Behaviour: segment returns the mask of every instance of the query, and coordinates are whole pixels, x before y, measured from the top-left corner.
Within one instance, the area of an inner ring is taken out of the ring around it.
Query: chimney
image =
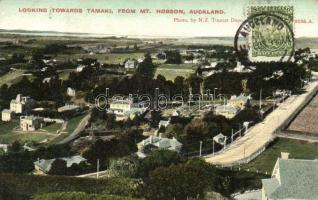
[[[287,152],[281,152],[281,158],[284,159],[289,159],[289,153]]]

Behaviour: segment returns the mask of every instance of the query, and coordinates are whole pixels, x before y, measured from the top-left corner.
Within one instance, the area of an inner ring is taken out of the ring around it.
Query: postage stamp
[[[294,15],[292,6],[251,6],[248,10],[248,17],[241,25],[237,32],[235,39],[235,48],[240,48],[236,50],[238,51],[246,50],[249,62],[270,62],[289,61],[293,54],[294,50],[294,44],[293,21]]]

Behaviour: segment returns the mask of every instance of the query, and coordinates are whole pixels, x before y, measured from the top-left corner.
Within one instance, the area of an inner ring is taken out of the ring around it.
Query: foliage
[[[89,194],[82,192],[58,192],[56,193],[49,193],[45,194],[35,195],[32,197],[32,200],[137,200],[137,199],[129,197],[116,196],[112,195],[108,195],[100,194],[102,195],[93,194]]]
[[[142,76],[148,77],[152,78],[154,76],[155,72],[155,67],[153,63],[152,64],[152,59],[150,54],[148,53],[146,53],[144,57],[144,60],[140,63],[139,64],[137,71],[137,73],[141,75]]]
[[[208,188],[214,185],[213,180],[209,175],[208,171],[203,160],[203,162],[194,161],[196,162],[185,163],[187,164],[172,165],[168,167],[160,167],[156,169],[150,173],[149,178],[147,182],[145,194],[148,199],[159,200],[174,199],[181,200],[189,198],[203,198],[204,194]]]
[[[141,177],[147,177],[150,171],[154,170],[159,167],[166,167],[171,165],[172,164],[176,164],[181,162],[182,161],[181,158],[178,153],[168,150],[157,150],[143,160],[141,162],[138,171],[138,175]]]
[[[129,178],[135,177],[138,169],[138,163],[139,165],[137,158],[131,157],[123,157],[125,158],[113,159],[110,161],[110,165],[108,169],[108,170],[112,177],[116,177]]]
[[[78,192],[82,192],[98,194],[103,194],[118,195],[134,197],[139,196],[143,182],[138,179],[123,179],[119,178],[107,179],[97,179],[72,177],[54,176],[36,176],[32,175],[12,174],[0,174],[0,178],[2,186],[11,188],[10,195],[24,197],[23,199],[28,199],[32,196],[38,194],[50,193],[55,192],[67,192],[71,191]]]
[[[129,155],[132,153],[137,151],[136,142],[142,138],[140,138],[141,134],[142,133],[138,130],[132,129],[122,133],[115,138],[108,140],[104,141],[100,139],[96,140],[95,143],[83,152],[83,156],[91,163],[95,166],[97,159],[100,159],[101,168],[104,169],[109,165],[109,162],[111,158],[116,158]]]
[[[61,159],[57,159],[51,164],[51,168],[49,172],[50,175],[64,175],[68,172],[67,171],[66,161]]]
[[[70,156],[73,152],[70,149],[68,145],[52,145],[48,147],[40,147],[35,151],[30,152],[26,151],[14,152],[3,155],[0,156],[0,172],[15,173],[28,173],[34,169],[33,162],[37,160],[38,158],[49,159],[60,157]]]
[[[166,55],[166,63],[169,64],[180,64],[182,63],[182,59],[179,51],[175,50],[170,50],[168,51],[169,50],[165,51]]]

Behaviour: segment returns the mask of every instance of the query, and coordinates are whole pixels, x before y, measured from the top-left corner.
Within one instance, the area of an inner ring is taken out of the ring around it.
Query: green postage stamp
[[[253,22],[256,24],[252,29],[248,39],[250,47],[249,55],[249,59],[254,62],[261,61],[285,61],[280,59],[293,54],[294,48],[293,36],[294,10],[293,6],[250,6],[248,10],[248,17],[257,16],[257,21]]]

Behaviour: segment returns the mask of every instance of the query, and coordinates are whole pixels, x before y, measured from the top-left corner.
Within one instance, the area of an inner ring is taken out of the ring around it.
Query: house
[[[159,128],[164,127],[166,128],[170,123],[170,119],[168,120],[160,120],[158,126]]]
[[[58,108],[58,112],[62,112],[71,111],[76,112],[80,110],[80,106],[75,105],[71,104],[67,105],[66,105]]]
[[[20,127],[22,130],[23,131],[34,131],[42,127],[43,122],[43,118],[39,117],[31,116],[21,116],[20,119]]]
[[[225,105],[220,105],[216,106],[215,110],[215,114],[217,115],[221,115],[229,119],[233,118],[234,117],[239,113],[240,109],[236,107],[229,104]]]
[[[111,110],[114,114],[119,115],[123,115],[127,112],[130,112],[133,106],[133,101],[128,99],[129,100],[116,100],[110,103],[110,112]]]
[[[46,77],[48,78],[44,78],[42,81],[42,83],[50,83],[52,79],[52,77]]]
[[[247,104],[248,106],[249,102],[250,104],[251,96],[246,96],[242,94],[238,95],[240,96],[233,95],[233,97],[232,95],[229,101],[229,104],[235,107],[239,107],[240,109],[244,109]]]
[[[82,72],[84,68],[88,67],[84,65],[79,65],[78,67],[77,65],[76,72]]]
[[[6,144],[0,144],[0,149],[1,149],[6,153],[8,150],[8,146],[10,145]]]
[[[27,112],[33,105],[34,104],[34,100],[33,100],[29,97],[28,96],[22,97],[21,94],[18,94],[16,98],[16,99],[11,100],[10,105],[10,110],[18,114]]]
[[[76,90],[70,87],[68,87],[67,90],[67,95],[71,97],[75,97],[76,95]]]
[[[262,200],[287,200],[296,199],[300,200],[318,199],[318,160],[288,159],[288,153],[282,153],[282,157],[277,159],[276,163],[273,170],[271,178],[267,179],[262,179]]]
[[[153,151],[153,150],[160,149],[167,149],[173,151],[180,152],[182,147],[182,144],[173,137],[172,139],[154,136],[149,136],[147,139],[143,140],[139,143],[137,144],[138,150],[139,152],[146,153],[146,154]]]
[[[10,110],[6,109],[5,108],[2,112],[1,118],[2,116],[2,121],[11,121],[12,120],[14,116],[14,112]]]
[[[129,59],[125,61],[124,64],[125,69],[136,69],[138,65],[138,61],[135,59]]]
[[[55,160],[60,159],[66,161],[66,167],[68,168],[72,166],[74,164],[79,164],[87,161],[86,159],[79,155],[74,155],[76,156],[58,158],[50,159],[47,160],[43,159],[39,159],[35,162],[34,163],[34,174],[41,175],[43,175],[48,174],[51,168],[52,164]]]

